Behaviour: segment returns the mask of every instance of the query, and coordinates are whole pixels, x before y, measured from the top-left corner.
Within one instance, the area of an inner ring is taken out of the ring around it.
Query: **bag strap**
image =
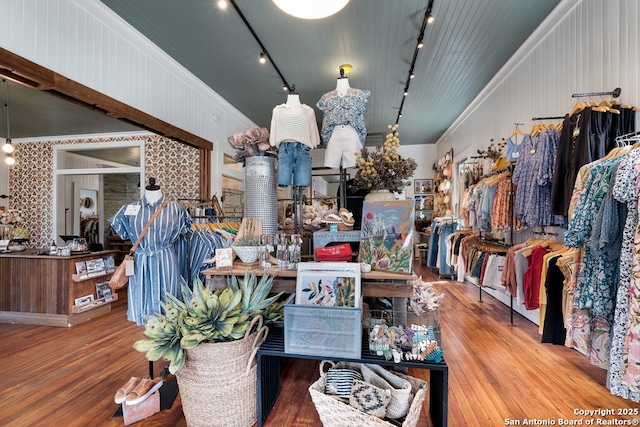
[[[135,242],[129,252],[129,255],[133,255],[135,251],[140,243],[142,239],[148,230],[151,224],[160,213],[168,204],[171,200],[167,197],[161,205],[152,216],[151,216]]]

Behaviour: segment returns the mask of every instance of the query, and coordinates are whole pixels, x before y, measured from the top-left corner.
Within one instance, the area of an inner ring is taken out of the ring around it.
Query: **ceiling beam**
[[[0,75],[35,89],[45,91],[71,102],[139,127],[159,135],[167,137],[196,148],[208,150],[213,150],[213,143],[205,139],[177,127],[117,100],[54,72],[0,47]]]

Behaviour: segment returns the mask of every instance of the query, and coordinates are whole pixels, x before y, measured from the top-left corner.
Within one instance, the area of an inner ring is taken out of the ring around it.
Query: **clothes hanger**
[[[508,138],[512,138],[517,135],[525,136],[524,132],[521,131],[517,125],[515,129],[508,137]]]

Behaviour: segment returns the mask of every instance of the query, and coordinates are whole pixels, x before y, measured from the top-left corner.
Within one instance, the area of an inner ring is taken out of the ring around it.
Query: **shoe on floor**
[[[126,400],[128,394],[135,389],[137,385],[141,382],[141,379],[136,377],[131,377],[124,386],[118,389],[115,395],[115,400],[114,398],[116,404],[120,404]]]
[[[141,380],[139,384],[127,395],[126,400],[126,405],[134,405],[142,402],[145,400],[163,385],[163,381],[159,378],[151,380],[145,378]]]

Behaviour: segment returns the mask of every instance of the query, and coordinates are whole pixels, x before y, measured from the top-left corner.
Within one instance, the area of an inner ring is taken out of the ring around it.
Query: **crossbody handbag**
[[[129,281],[129,276],[126,274],[127,264],[132,263],[134,258],[133,255],[135,252],[142,239],[148,230],[151,224],[160,213],[169,203],[171,199],[167,198],[165,200],[155,213],[151,216],[135,242],[129,251],[129,253],[125,255],[123,260],[119,266],[116,269],[109,281],[109,288],[116,290],[125,287]]]

